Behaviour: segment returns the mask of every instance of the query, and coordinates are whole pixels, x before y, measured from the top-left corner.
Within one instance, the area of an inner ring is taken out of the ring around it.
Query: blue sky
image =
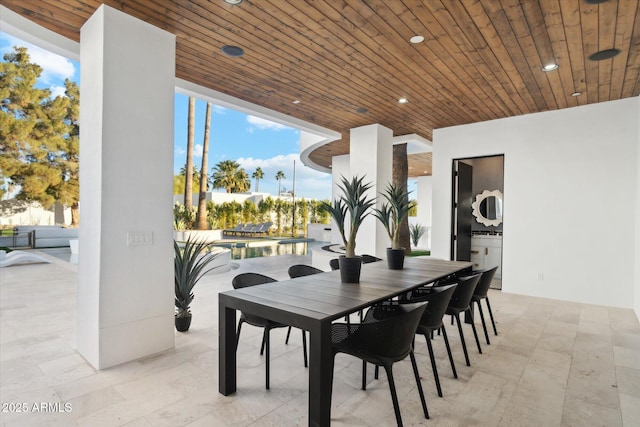
[[[296,168],[296,194],[300,197],[326,199],[331,198],[331,176],[304,166],[299,158],[299,131],[282,125],[226,108],[214,106],[212,110],[211,127],[211,138],[209,152],[209,176],[216,163],[223,160],[235,160],[245,169],[249,176],[260,166],[266,177],[259,182],[259,190],[275,195],[278,190],[278,182],[274,179],[277,172],[282,169],[286,177],[281,183],[282,188],[291,190],[293,186],[293,165],[295,160]],[[0,57],[13,50],[13,46],[27,46],[32,61],[44,69],[37,86],[51,89],[53,96],[64,94],[64,79],[68,78],[79,83],[79,63],[44,50],[0,31]],[[188,97],[181,94],[176,94],[175,101],[174,160],[174,173],[178,172],[186,163],[187,119]],[[197,100],[196,109],[194,162],[199,168],[201,163],[206,101]],[[255,192],[255,183],[253,179],[251,190]]]

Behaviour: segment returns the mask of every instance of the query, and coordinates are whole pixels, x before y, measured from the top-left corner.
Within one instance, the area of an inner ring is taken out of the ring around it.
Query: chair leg
[[[308,366],[307,346],[306,339],[306,334],[305,330],[302,330],[303,353],[304,361],[304,367],[307,368]]]
[[[269,328],[265,328],[265,336],[266,358],[266,390],[270,389],[270,330]]]
[[[238,324],[236,335],[236,352],[238,347],[240,334],[241,330],[241,325],[242,327],[243,320],[240,320]]]
[[[478,351],[481,355],[482,353],[482,352],[479,339],[478,337],[477,330],[475,326],[475,323],[472,321],[471,323],[472,329],[477,346]]]
[[[401,417],[400,412],[397,395],[392,370],[392,366],[385,366],[384,367],[387,375],[394,408],[394,410],[398,427],[402,427],[403,425]]]
[[[465,358],[466,364],[467,366],[471,366],[470,363],[466,346],[464,335],[459,316],[458,314],[454,315],[454,316],[456,320],[458,329]]]
[[[438,396],[441,397],[443,396],[440,383],[435,359],[432,347],[431,338],[427,335],[425,335],[427,345],[431,363],[432,369],[437,390]]]
[[[478,300],[476,301],[478,308],[478,309],[480,316],[486,341],[487,344],[490,345],[490,340],[489,338],[485,320],[482,307],[480,301],[482,300]]]
[[[419,393],[423,409],[424,414],[426,419],[430,419],[427,406],[423,390],[421,383],[417,365],[415,357],[413,350],[410,352],[410,356],[414,373],[416,380]]]
[[[291,331],[291,326],[288,327],[286,338],[285,341],[286,346],[288,343]]]
[[[367,363],[364,359],[362,362],[362,383],[361,388],[362,390],[366,390],[366,386],[367,368]]]
[[[379,367],[380,366],[376,365],[374,371],[374,379],[379,379]]]
[[[263,332],[263,337],[261,345],[260,355],[262,356],[264,354],[264,350],[266,342],[268,332],[266,327]]]
[[[445,344],[453,374],[454,378],[458,379],[457,373],[451,351],[450,346],[444,325],[442,325],[441,330],[442,330],[442,334]]]
[[[491,308],[490,303],[488,298],[485,298],[488,309],[490,317],[494,331],[494,333],[497,337],[498,334],[494,320],[494,319]]]

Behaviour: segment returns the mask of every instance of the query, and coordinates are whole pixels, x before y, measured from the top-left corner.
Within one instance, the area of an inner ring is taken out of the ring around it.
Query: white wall
[[[416,199],[418,203],[417,210],[417,214],[415,218],[410,217],[409,220],[410,224],[416,223],[429,228],[420,239],[418,247],[429,249],[431,244],[432,205],[433,193],[432,176],[423,176],[417,178],[417,190]]]
[[[173,237],[172,228],[173,111],[175,68],[175,36],[103,4],[81,28],[81,91],[83,98],[81,106],[80,171],[82,210],[82,224],[79,241],[77,331],[78,350],[94,367],[101,369],[159,352],[174,347]],[[129,244],[134,232],[150,237],[145,244]]]
[[[638,284],[638,230],[640,213],[638,209],[638,182],[639,98],[635,98],[435,130],[434,134],[432,255],[448,258],[450,254],[451,163],[453,159],[478,156],[504,154],[504,229],[503,252],[503,291],[573,301],[622,307],[632,307]]]
[[[367,197],[374,198],[376,202],[375,207],[380,208],[385,198],[378,196],[392,180],[393,152],[393,131],[379,124],[373,124],[350,129],[349,179],[355,176],[364,177],[364,182],[373,184],[367,192]],[[382,258],[386,258],[386,249],[391,245],[383,224],[372,215],[368,215],[360,226],[356,240],[356,255],[369,254]]]

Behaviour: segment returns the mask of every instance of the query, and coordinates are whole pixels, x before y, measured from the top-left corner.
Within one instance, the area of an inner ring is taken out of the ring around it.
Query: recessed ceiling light
[[[575,92],[574,92],[570,95],[573,97],[577,97],[583,94],[582,93],[582,92],[577,91]]]
[[[609,0],[585,0],[585,2],[589,4],[593,4],[595,5],[603,3]]]
[[[609,59],[614,57],[620,53],[620,49],[613,48],[611,49],[607,49],[594,53],[589,56],[590,61],[599,61]]]
[[[368,113],[368,109],[364,107],[360,107],[355,110],[355,112],[359,114],[364,114]]]
[[[554,71],[555,70],[559,68],[558,64],[554,63],[550,63],[545,65],[540,69],[544,72]]]
[[[297,100],[293,100],[292,103],[295,104],[300,104],[301,101],[296,99]]]
[[[240,57],[244,55],[244,52],[242,48],[236,46],[226,45],[221,48],[221,51],[226,55],[232,57]]]
[[[410,38],[410,42],[415,44],[420,43],[424,41],[424,37],[419,35],[416,35]]]
[[[408,99],[403,97],[403,98],[398,99],[398,103],[403,104],[405,104],[409,102]]]
[[[241,3],[242,3],[243,0],[224,0],[225,3],[232,5],[237,5]]]

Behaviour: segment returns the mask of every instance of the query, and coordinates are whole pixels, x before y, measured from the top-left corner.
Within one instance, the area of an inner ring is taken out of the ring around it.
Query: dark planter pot
[[[341,279],[341,282],[346,283],[359,283],[362,263],[362,257],[358,256],[354,257],[339,256],[339,267]]]
[[[192,317],[190,314],[189,316],[185,317],[175,317],[175,324],[176,330],[180,332],[184,332],[188,331],[191,323]]]
[[[396,249],[388,248],[386,249],[388,268],[391,269],[398,270],[403,269],[404,260],[405,256],[405,248]]]

